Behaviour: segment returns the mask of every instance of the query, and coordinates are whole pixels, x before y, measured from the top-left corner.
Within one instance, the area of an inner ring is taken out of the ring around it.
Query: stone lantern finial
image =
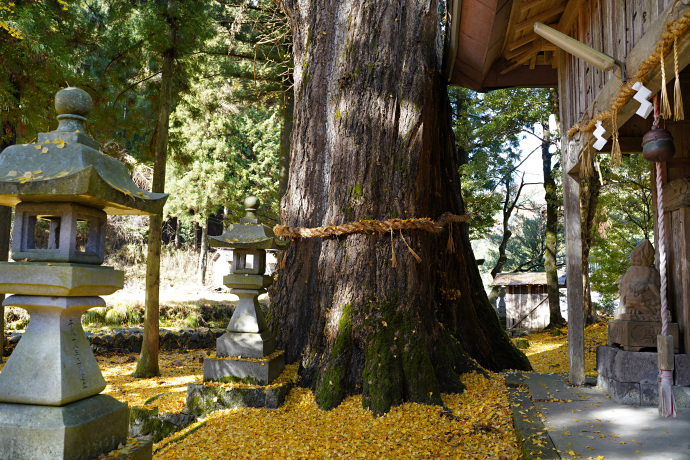
[[[58,115],[59,125],[55,132],[83,132],[86,118],[93,108],[93,102],[91,96],[85,91],[79,88],[73,87],[68,87],[57,92],[55,98],[55,108]]]
[[[256,212],[260,206],[261,202],[257,197],[253,196],[248,196],[244,201],[244,206],[246,213],[245,217],[240,219],[240,223],[259,224],[258,217]]]

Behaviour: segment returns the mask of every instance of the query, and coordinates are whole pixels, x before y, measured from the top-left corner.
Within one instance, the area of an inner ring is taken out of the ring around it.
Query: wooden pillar
[[[0,261],[7,261],[9,253],[10,234],[12,210],[10,207],[0,206]],[[4,298],[4,294],[0,294],[0,362],[2,362],[4,350],[4,309],[1,305]]]
[[[584,323],[582,247],[580,199],[580,188],[579,175],[577,171],[578,159],[581,143],[576,140],[563,139],[563,188],[565,231],[568,318],[569,379],[570,384],[579,386],[585,384],[584,339]]]

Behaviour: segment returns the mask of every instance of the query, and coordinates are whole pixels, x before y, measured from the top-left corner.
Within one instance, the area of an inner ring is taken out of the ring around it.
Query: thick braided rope
[[[658,228],[659,254],[659,266],[661,282],[660,292],[661,302],[661,316],[662,324],[661,335],[667,335],[668,325],[667,312],[668,312],[667,289],[666,259],[665,248],[665,236],[664,217],[663,200],[662,177],[661,164],[656,161],[656,177],[657,199]]]
[[[437,222],[427,218],[397,219],[390,219],[382,221],[378,220],[364,220],[338,225],[330,225],[323,227],[305,228],[307,227],[290,227],[283,225],[276,225],[273,229],[274,233],[279,237],[292,239],[299,238],[309,238],[318,237],[325,238],[350,234],[355,233],[387,233],[397,230],[422,230],[434,233],[440,233],[446,225],[453,222],[467,222],[470,218],[469,214],[460,216],[449,213],[444,213]]]
[[[622,85],[620,92],[611,102],[611,108],[598,114],[586,123],[578,123],[568,130],[567,134],[569,138],[573,136],[578,132],[591,132],[595,129],[597,121],[603,121],[615,116],[636,93],[632,87],[636,81],[641,81],[644,85],[648,82],[651,71],[655,67],[661,62],[662,57],[673,44],[675,38],[679,37],[685,33],[690,26],[690,9],[683,16],[677,20],[668,22],[665,26],[665,30],[653,53],[644,60],[639,66],[635,76]]]

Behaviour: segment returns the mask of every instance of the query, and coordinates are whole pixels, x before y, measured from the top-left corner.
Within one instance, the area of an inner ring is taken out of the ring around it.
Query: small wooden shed
[[[500,273],[494,279],[492,285],[505,287],[506,329],[521,328],[532,330],[539,330],[545,328],[549,323],[549,307],[547,291],[547,281],[545,272],[528,272],[526,273]]]

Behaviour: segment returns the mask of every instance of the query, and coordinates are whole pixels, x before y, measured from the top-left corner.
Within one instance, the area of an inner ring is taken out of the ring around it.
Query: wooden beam
[[[581,385],[585,383],[584,338],[584,324],[582,258],[581,218],[580,201],[580,187],[579,176],[576,171],[579,164],[580,140],[581,136],[571,139],[561,135],[561,150],[562,154],[564,215],[566,261],[568,324],[569,381],[573,385]],[[565,51],[557,50],[555,59],[558,63],[558,85],[561,89],[565,88]],[[568,91],[559,90],[559,120],[564,120],[569,101]]]
[[[503,42],[502,50],[505,51],[510,39],[517,35],[513,32],[513,28],[517,22],[521,11],[520,5],[520,1],[513,1],[512,3],[510,17],[507,25],[506,30],[505,36]]]
[[[524,0],[524,1],[520,3],[519,8],[524,11],[528,9],[539,5],[545,2],[547,0]]]
[[[534,43],[521,55],[514,60],[513,64],[500,72],[502,76],[503,75],[513,70],[519,66],[526,62],[539,52],[541,47],[540,43]]]
[[[690,158],[671,158],[666,161],[667,167],[672,168],[690,168]],[[664,187],[664,191],[665,195],[664,197],[666,200],[666,190]],[[688,201],[688,206],[690,206],[690,198]],[[667,209],[668,212],[672,209]]]
[[[540,38],[536,33],[532,32],[525,35],[521,38],[513,42],[507,46],[507,52],[512,51],[523,46],[532,42]]]
[[[566,167],[563,171],[563,188],[565,235],[568,318],[569,383],[574,386],[582,386],[585,382],[584,337],[585,315],[583,304],[583,280],[580,195],[580,185],[579,176],[568,174]],[[580,141],[569,140],[564,136],[562,143],[565,152],[580,150]]]
[[[621,148],[621,152],[627,154],[642,154],[642,137],[619,137],[619,143]],[[612,142],[610,138],[602,149],[600,153],[607,153],[611,151],[612,147]]]
[[[649,28],[645,34],[631,51],[625,63],[630,78],[634,77],[640,65],[654,50],[663,33],[666,23],[678,19],[684,15],[688,7],[675,8],[671,4]],[[592,104],[587,108],[586,113],[592,113],[596,107],[597,113],[608,110],[611,106],[611,102],[619,94],[622,84],[620,77],[614,74],[598,94]],[[690,64],[690,40],[686,37],[678,41],[678,60],[679,68],[683,69]],[[623,126],[635,113],[639,107],[639,103],[631,98],[619,112],[617,121],[619,126]],[[659,92],[661,88],[661,71],[659,65],[652,70],[651,77],[645,85],[654,94]],[[667,78],[674,76],[674,62],[672,58],[665,59]],[[602,125],[606,130],[603,137],[608,138],[612,135],[610,118],[602,121]],[[595,139],[590,139],[590,145],[594,143]]]
[[[557,29],[563,33],[569,35],[571,29],[577,19],[579,15],[580,10],[585,1],[583,0],[569,0],[565,9],[560,19]]]
[[[521,55],[529,49],[531,49],[531,47],[524,46],[519,48],[506,52],[503,57],[507,60],[511,60]]]
[[[534,23],[539,22],[543,22],[556,16],[564,11],[566,7],[566,3],[562,4],[539,13],[521,22],[516,24],[514,28],[514,33],[518,34],[517,33],[529,28],[533,27]]]

